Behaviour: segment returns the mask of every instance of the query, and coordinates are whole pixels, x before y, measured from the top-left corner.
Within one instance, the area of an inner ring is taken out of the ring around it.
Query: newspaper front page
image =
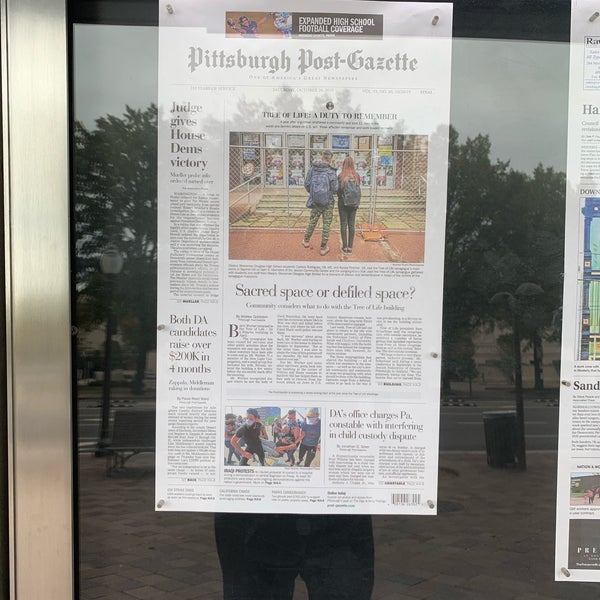
[[[598,435],[600,419],[600,17],[597,4],[589,0],[573,0],[572,5],[571,26],[568,153],[567,164],[567,193],[561,377],[558,477],[557,482],[556,579],[564,581],[600,581],[600,439]]]
[[[215,3],[188,0],[161,12],[159,55],[159,231],[156,502],[160,510],[255,512],[436,514],[441,320],[451,53],[451,4],[305,1],[284,12],[280,3],[257,2]]]

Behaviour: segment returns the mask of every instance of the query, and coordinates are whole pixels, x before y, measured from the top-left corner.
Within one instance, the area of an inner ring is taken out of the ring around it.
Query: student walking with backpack
[[[328,149],[322,152],[322,159],[315,161],[309,170],[305,179],[305,188],[309,195],[306,206],[311,209],[310,219],[302,243],[305,248],[310,248],[310,240],[321,215],[323,219],[323,226],[320,250],[321,256],[325,256],[330,250],[327,244],[329,238],[333,217],[334,195],[338,190],[338,180],[335,169],[331,164],[333,155]]]
[[[360,180],[360,176],[356,170],[352,158],[348,156],[344,159],[341,172],[339,176],[338,199],[338,208],[342,241],[342,252],[345,254],[352,254],[352,250],[355,232],[355,220],[361,197]]]

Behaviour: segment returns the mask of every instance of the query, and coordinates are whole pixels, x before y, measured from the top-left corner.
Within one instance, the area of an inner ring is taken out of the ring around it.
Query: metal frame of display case
[[[71,347],[69,237],[69,147],[68,44],[66,4],[60,0],[2,0],[2,106],[6,321],[8,524],[10,598],[64,600],[73,597],[74,566],[71,388]]]

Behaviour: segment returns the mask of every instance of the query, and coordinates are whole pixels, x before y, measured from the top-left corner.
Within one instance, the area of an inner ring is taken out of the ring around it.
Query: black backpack
[[[323,169],[313,169],[310,185],[310,200],[313,206],[324,207],[330,204],[330,180],[328,171]]]
[[[361,197],[361,190],[359,185],[352,179],[348,179],[343,187],[343,202],[344,206],[353,207],[358,207],[360,203]]]

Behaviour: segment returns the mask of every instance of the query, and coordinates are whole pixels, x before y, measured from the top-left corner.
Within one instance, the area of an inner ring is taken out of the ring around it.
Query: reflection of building
[[[495,328],[494,330],[480,329],[473,337],[475,348],[474,360],[478,375],[476,381],[485,388],[495,389],[511,388],[514,384],[514,361],[512,356],[505,353],[498,341],[502,334],[512,336],[512,331]],[[541,366],[545,388],[549,389],[556,388],[560,381],[560,342],[544,340],[543,362]],[[535,370],[533,349],[531,345],[523,341],[522,348],[522,361],[521,366],[524,389],[532,389],[535,384]]]
[[[78,334],[78,365],[76,374],[78,385],[87,385],[95,381],[102,381],[104,376],[100,359],[104,352],[105,330],[103,326],[88,331],[80,330]],[[112,376],[112,382],[126,384],[131,382],[135,376],[136,362],[138,358],[136,350],[118,331],[112,336],[113,356],[111,362],[113,363]],[[147,350],[145,365],[145,386],[153,385],[156,374],[156,349]]]
[[[583,260],[582,278],[581,325],[580,360],[600,360],[600,198],[586,198],[583,210],[584,219]]]

